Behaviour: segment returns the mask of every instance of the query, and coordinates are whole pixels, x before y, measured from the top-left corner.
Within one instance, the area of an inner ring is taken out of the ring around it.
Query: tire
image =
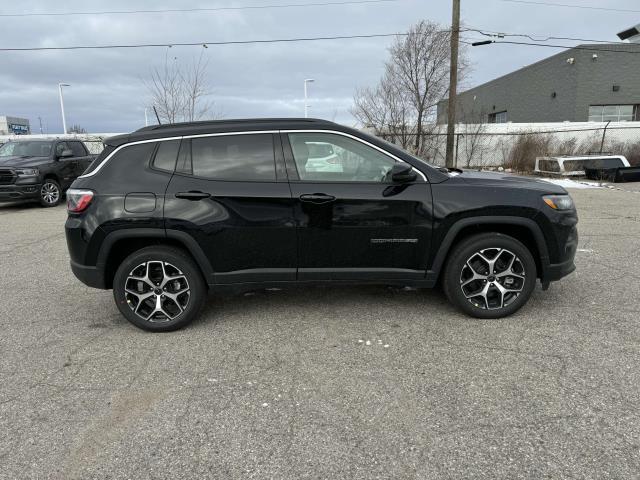
[[[59,205],[61,201],[62,197],[62,190],[59,183],[55,180],[50,178],[46,178],[41,186],[39,198],[40,205],[43,207],[53,207]]]
[[[505,317],[514,313],[522,307],[528,300],[535,287],[537,277],[536,266],[533,256],[526,246],[514,238],[500,233],[484,233],[469,237],[458,244],[451,253],[446,264],[443,285],[445,293],[451,303],[467,314],[477,318],[492,319]],[[489,271],[492,264],[494,269]]]
[[[153,246],[141,249],[128,256],[119,266],[115,274],[113,284],[113,292],[116,305],[124,317],[134,325],[147,331],[160,332],[174,331],[191,323],[198,315],[206,299],[207,289],[200,271],[190,256],[181,250],[175,248],[162,246]]]

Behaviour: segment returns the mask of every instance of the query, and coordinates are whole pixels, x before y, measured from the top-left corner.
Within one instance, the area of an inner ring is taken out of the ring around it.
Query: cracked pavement
[[[0,326],[0,466],[0,479],[179,478],[637,478],[640,466],[640,187],[629,183],[624,190],[571,190],[578,207],[580,241],[576,272],[544,292],[538,286],[527,306],[511,318],[484,321],[468,318],[451,308],[440,291],[421,291],[372,286],[297,289],[211,297],[199,321],[184,330],[169,334],[147,334],[128,324],[116,310],[111,293],[82,286],[70,273],[63,231],[65,208],[45,209],[22,205],[0,205]]]

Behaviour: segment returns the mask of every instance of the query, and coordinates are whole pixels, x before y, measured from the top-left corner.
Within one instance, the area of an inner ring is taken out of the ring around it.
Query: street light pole
[[[308,100],[308,83],[312,83],[316,80],[312,79],[305,79],[304,82],[304,104],[305,102],[304,109],[304,114],[305,118],[308,118],[308,107],[309,109]]]
[[[59,89],[59,97],[60,101],[61,111],[63,126],[63,133],[66,134],[67,132],[66,120],[65,116],[64,103],[63,96],[62,87],[66,86],[70,86],[70,84],[63,83],[59,83],[58,85]]]
[[[457,94],[458,60],[458,53],[460,22],[460,0],[453,0],[451,36],[450,80],[449,85],[449,97],[447,106],[448,114],[447,129],[446,152],[446,166],[450,168],[454,167],[454,152],[455,130]]]

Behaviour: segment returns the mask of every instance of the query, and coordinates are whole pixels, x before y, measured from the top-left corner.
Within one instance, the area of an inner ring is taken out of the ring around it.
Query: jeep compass
[[[466,314],[480,318],[500,318],[514,313],[526,303],[539,279],[543,289],[573,271],[577,239],[577,214],[571,198],[563,188],[544,181],[503,174],[452,170],[436,167],[376,137],[328,121],[309,119],[265,119],[214,121],[152,126],[106,140],[104,150],[67,192],[68,212],[66,235],[74,275],[91,287],[112,289],[118,310],[134,325],[152,331],[169,331],[182,327],[195,319],[209,292],[241,291],[298,284],[383,284],[429,288],[440,282],[451,303]]]

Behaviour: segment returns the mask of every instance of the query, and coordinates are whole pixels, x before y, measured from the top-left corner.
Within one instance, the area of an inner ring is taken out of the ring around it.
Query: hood
[[[496,172],[481,172],[469,170],[465,170],[457,177],[466,183],[480,185],[494,186],[498,187],[503,186],[515,188],[523,188],[531,190],[537,190],[544,193],[553,194],[567,194],[567,192],[563,187],[540,179]]]
[[[31,157],[11,156],[9,157],[0,157],[0,167],[19,168],[36,167],[45,163],[49,163],[49,157]]]

